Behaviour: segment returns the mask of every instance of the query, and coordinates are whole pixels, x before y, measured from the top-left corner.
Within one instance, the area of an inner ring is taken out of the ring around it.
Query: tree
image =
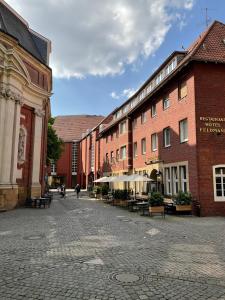
[[[55,120],[54,118],[50,118],[48,122],[48,128],[47,147],[47,165],[49,165],[52,160],[55,161],[57,161],[60,157],[62,153],[64,148],[64,144],[62,140],[62,139],[57,136],[56,132],[52,126],[53,126]]]

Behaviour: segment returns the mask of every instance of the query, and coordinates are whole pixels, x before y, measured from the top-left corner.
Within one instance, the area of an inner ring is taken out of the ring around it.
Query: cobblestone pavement
[[[225,218],[204,218],[167,216],[165,220],[160,217],[142,217],[135,213],[129,212],[122,208],[114,207],[101,202],[83,198],[77,201],[72,194],[65,199],[61,199],[56,196],[50,208],[44,209],[20,209],[0,214],[0,299],[77,299],[98,300],[178,299],[225,299]]]

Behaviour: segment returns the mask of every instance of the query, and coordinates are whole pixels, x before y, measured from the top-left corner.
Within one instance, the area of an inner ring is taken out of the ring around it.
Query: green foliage
[[[101,194],[102,189],[101,188],[100,186],[96,186],[93,188],[93,192],[96,194]]]
[[[149,200],[149,205],[152,206],[162,206],[163,204],[164,199],[161,193],[159,192],[152,192],[150,197]]]
[[[114,191],[113,194],[113,195],[115,199],[126,200],[128,199],[129,193],[127,189],[123,190],[120,190],[118,189]]]
[[[179,191],[177,195],[174,197],[174,201],[176,205],[190,205],[192,202],[192,197],[190,193],[186,193],[182,191]]]
[[[107,184],[104,184],[101,189],[101,192],[103,196],[106,195],[108,195],[109,188]]]
[[[62,140],[57,136],[56,132],[53,128],[52,126],[54,123],[54,118],[50,118],[48,122],[48,127],[47,146],[47,164],[49,165],[51,160],[56,161],[59,159],[62,153],[64,148],[64,144]]]

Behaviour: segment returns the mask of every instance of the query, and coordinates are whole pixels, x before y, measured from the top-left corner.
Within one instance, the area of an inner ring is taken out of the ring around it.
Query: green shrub
[[[104,184],[101,189],[101,192],[103,196],[106,195],[108,195],[109,188],[107,184]]]
[[[94,193],[97,194],[101,194],[101,187],[99,186],[95,186],[93,190]]]
[[[161,193],[157,192],[152,192],[150,197],[149,200],[149,205],[152,206],[162,206],[163,204],[164,199]]]
[[[192,202],[192,197],[190,193],[186,193],[182,191],[179,191],[177,195],[174,198],[174,203],[177,205],[190,205]]]
[[[113,194],[114,198],[116,199],[127,200],[128,198],[128,196],[129,194],[127,189],[123,190],[120,190],[118,189],[114,191]]]

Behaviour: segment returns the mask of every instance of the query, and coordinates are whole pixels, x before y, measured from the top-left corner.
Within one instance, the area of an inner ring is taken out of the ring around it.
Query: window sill
[[[178,98],[178,101],[181,101],[187,98],[187,95],[181,98]]]
[[[164,148],[168,148],[172,146],[170,145],[165,145]]]
[[[157,116],[157,114],[153,115],[151,115],[152,118],[156,118]]]
[[[164,108],[163,106],[163,111],[165,111],[169,109],[171,107],[169,106]]]
[[[214,202],[225,202],[225,197],[216,197],[215,199],[214,197]]]
[[[188,142],[188,138],[187,140],[181,141],[180,140],[180,144],[184,144]]]

